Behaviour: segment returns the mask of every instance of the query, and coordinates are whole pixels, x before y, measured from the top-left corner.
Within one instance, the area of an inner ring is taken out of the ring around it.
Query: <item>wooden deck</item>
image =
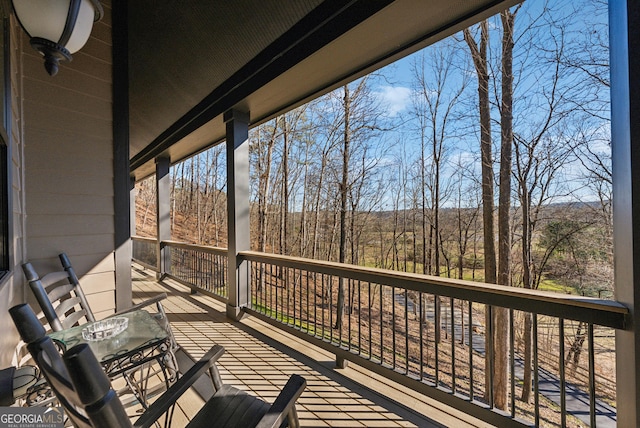
[[[199,357],[214,344],[221,344],[227,349],[220,361],[220,369],[223,381],[272,402],[292,372],[299,374],[307,379],[307,388],[298,401],[297,409],[302,427],[487,427],[488,425],[377,375],[351,363],[346,369],[336,369],[333,355],[302,340],[279,330],[253,317],[246,317],[240,322],[234,322],[225,317],[225,306],[214,299],[200,295],[191,295],[189,289],[171,280],[155,282],[155,273],[133,265],[133,295],[135,303],[164,290],[169,296],[164,305],[177,341],[195,357]],[[180,400],[171,426],[180,427],[201,407],[203,401],[192,391]]]

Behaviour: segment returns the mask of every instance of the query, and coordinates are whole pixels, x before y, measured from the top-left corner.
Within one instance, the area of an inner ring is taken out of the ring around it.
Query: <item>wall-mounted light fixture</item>
[[[30,38],[30,45],[44,56],[46,70],[52,76],[57,73],[60,60],[72,61],[71,55],[81,49],[88,40],[94,22],[100,20],[103,15],[103,10],[99,0],[12,0],[14,11],[21,25]]]

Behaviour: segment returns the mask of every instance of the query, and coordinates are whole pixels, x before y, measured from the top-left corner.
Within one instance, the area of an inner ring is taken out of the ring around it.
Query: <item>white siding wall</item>
[[[22,91],[24,159],[24,183],[26,220],[25,259],[33,262],[38,273],[60,268],[57,254],[64,251],[68,254],[80,278],[96,316],[101,317],[115,309],[114,247],[113,160],[111,56],[111,17],[110,2],[102,1],[106,13],[101,21],[95,24],[91,39],[81,51],[75,54],[72,63],[62,63],[58,74],[51,78],[44,69],[42,57],[29,46],[26,36],[22,38]],[[19,269],[15,274],[24,277]]]
[[[23,172],[24,158],[21,134],[21,127],[20,114],[22,107],[20,96],[21,69],[20,64],[20,26],[12,20],[10,38],[11,90],[12,94],[11,111],[12,120],[9,137],[11,174],[11,187],[9,195],[11,199],[12,221],[10,225],[13,241],[10,245],[10,249],[14,266],[9,277],[0,284],[0,311],[5,315],[0,317],[0,369],[10,365],[18,338],[17,333],[7,312],[10,307],[23,301],[25,297],[24,288],[24,278],[20,265],[24,252],[24,238],[23,233],[25,220],[23,202]]]

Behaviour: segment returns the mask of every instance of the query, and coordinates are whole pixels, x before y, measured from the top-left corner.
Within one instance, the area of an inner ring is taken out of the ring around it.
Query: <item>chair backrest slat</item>
[[[64,297],[71,294],[74,290],[74,286],[71,284],[60,284],[52,288],[47,289],[45,286],[45,290],[47,291],[47,295],[50,301],[54,302],[59,300]]]
[[[85,317],[86,313],[83,311],[76,311],[78,312],[74,312],[68,316],[63,319],[62,320],[63,329],[67,329],[79,324],[79,320]]]
[[[79,312],[87,312],[81,306],[81,300],[77,297],[71,297],[61,301],[60,304],[55,307],[56,312],[60,318],[69,312],[73,310]]]
[[[55,272],[51,272],[47,274],[40,278],[40,280],[45,289],[52,285],[62,281],[68,281],[68,274],[64,271],[57,271]]]

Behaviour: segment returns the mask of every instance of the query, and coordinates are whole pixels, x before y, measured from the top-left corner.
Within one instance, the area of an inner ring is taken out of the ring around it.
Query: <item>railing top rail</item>
[[[156,238],[137,236],[132,236],[131,240],[132,239],[134,241],[139,241],[153,243],[157,242],[157,240]]]
[[[567,319],[572,319],[615,328],[623,329],[627,327],[628,308],[619,302],[581,296],[556,293],[454,279],[338,263],[250,251],[242,251],[239,256],[250,261],[273,264],[361,281],[404,288],[411,290],[518,310]]]
[[[190,250],[196,250],[201,252],[226,256],[228,255],[228,251],[226,248],[222,248],[210,246],[193,244],[189,244],[175,241],[167,240],[162,241],[162,246],[176,248],[180,248]]]

